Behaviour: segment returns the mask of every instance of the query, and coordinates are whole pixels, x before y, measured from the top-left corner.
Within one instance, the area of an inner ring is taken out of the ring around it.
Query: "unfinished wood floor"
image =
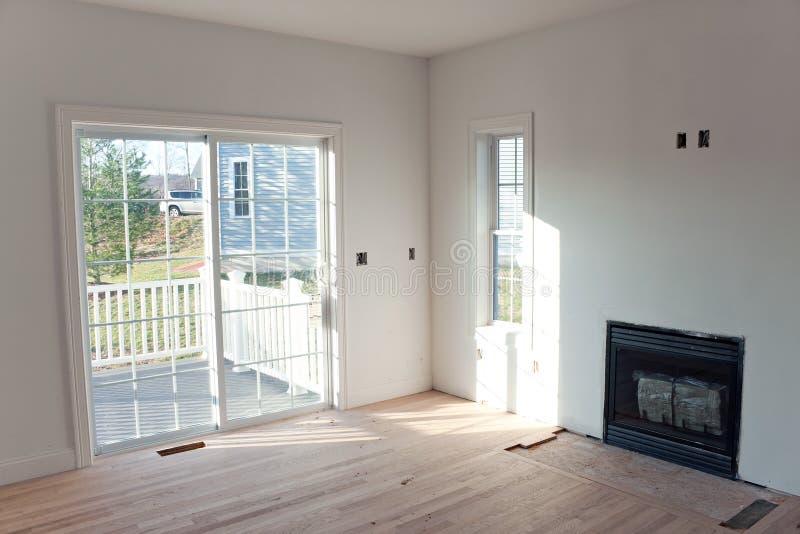
[[[206,438],[207,448],[160,458],[152,449],[100,459],[93,467],[0,488],[0,532],[431,532],[644,532],[651,533],[725,532],[714,519],[624,491],[503,450],[510,445],[547,436],[553,431],[528,420],[439,393],[428,392],[345,412],[328,411]],[[800,520],[800,508],[794,500],[775,509],[775,528],[792,527]],[[764,519],[759,526],[762,532],[787,532],[771,529]]]
[[[734,481],[605,444],[598,440],[567,432],[560,432],[557,440],[529,449],[517,449],[516,452],[541,463],[587,478],[598,481],[634,495],[646,495],[678,509],[690,509],[716,519],[721,522],[731,518],[756,500],[765,500],[779,505],[786,501],[786,495],[740,481]]]

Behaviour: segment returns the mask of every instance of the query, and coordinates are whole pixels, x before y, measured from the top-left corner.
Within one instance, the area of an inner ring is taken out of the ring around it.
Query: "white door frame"
[[[333,407],[343,409],[347,408],[345,357],[345,295],[337,285],[338,273],[344,267],[335,262],[344,257],[343,204],[343,127],[338,123],[294,121],[260,118],[60,105],[56,107],[56,140],[59,181],[59,206],[62,212],[63,293],[67,343],[76,465],[77,469],[91,465],[94,457],[89,411],[91,407],[89,401],[91,372],[86,356],[88,341],[82,317],[86,302],[82,281],[85,277],[79,246],[82,231],[77,224],[81,190],[77,187],[81,164],[75,157],[75,130],[86,125],[107,126],[117,131],[142,132],[157,129],[166,129],[211,135],[291,136],[321,140],[324,148],[322,176],[324,183],[322,215],[327,222],[327,231],[321,243],[327,259],[326,272],[322,280],[327,321],[325,325],[329,373],[328,400]],[[267,419],[262,417],[246,420],[249,425]],[[206,158],[206,175],[210,172],[211,158]],[[213,238],[218,229],[211,225],[212,230],[206,239]],[[209,195],[212,209],[216,207],[215,195]],[[237,425],[220,425],[221,431]],[[216,321],[219,310],[211,310]]]

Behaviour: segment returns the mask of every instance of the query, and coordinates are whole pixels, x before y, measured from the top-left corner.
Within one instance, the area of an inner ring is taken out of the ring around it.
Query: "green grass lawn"
[[[170,218],[170,257],[203,257],[205,253],[204,243],[203,220],[202,216],[183,216]],[[163,214],[150,216],[149,221],[152,230],[133,243],[135,259],[159,258],[166,256],[166,223]],[[167,278],[167,262],[163,261],[135,263],[132,268],[132,282],[163,280]],[[197,277],[200,273],[196,270],[185,271],[176,269],[199,261],[195,260],[171,260],[170,265],[172,279],[181,279]],[[127,273],[123,270],[119,272],[106,274],[102,277],[102,282],[112,284],[127,283]]]

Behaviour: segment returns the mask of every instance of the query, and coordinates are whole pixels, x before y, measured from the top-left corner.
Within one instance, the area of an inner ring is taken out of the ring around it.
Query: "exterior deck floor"
[[[119,382],[131,379],[130,366],[94,370],[92,379],[97,441],[100,446],[137,438],[136,411],[139,419],[138,438],[193,427],[204,428],[214,423],[214,398],[212,394],[211,373],[204,358],[184,358],[176,361],[177,375],[171,376],[171,364],[167,361],[136,366],[138,382],[134,391],[133,382]],[[321,398],[317,393],[303,390],[292,396],[287,382],[260,372],[260,398],[255,370],[244,368],[233,370],[230,363],[226,363],[225,374],[228,413],[230,418],[253,416],[263,413],[273,413],[320,402]]]

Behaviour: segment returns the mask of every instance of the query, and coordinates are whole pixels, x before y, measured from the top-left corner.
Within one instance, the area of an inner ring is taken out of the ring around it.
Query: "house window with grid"
[[[237,217],[249,217],[250,213],[249,164],[247,160],[233,161],[234,195],[234,215]]]
[[[492,271],[493,275],[492,288],[493,310],[492,315],[494,321],[522,324],[523,320],[523,277],[521,259],[523,252],[523,224],[525,201],[525,190],[523,144],[523,137],[519,135],[495,137],[493,144],[493,168],[492,195],[493,213],[491,229],[492,243]]]

